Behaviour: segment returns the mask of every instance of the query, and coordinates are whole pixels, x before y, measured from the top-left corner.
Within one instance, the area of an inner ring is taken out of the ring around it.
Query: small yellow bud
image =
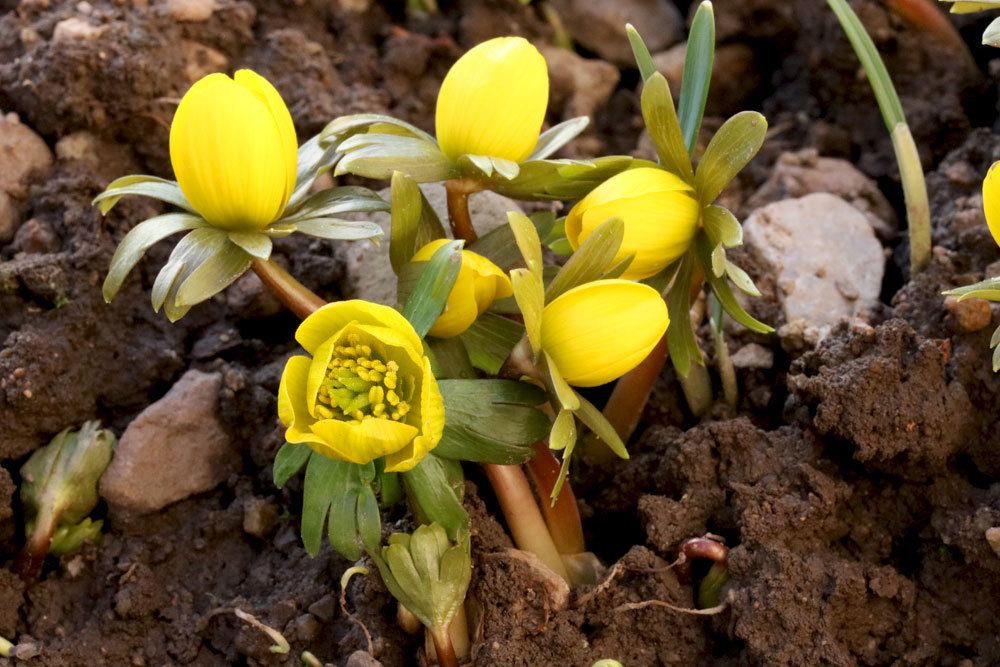
[[[621,218],[624,223],[624,239],[614,262],[620,261],[633,253],[636,257],[622,277],[628,279],[639,280],[655,275],[688,250],[695,233],[699,220],[699,207],[691,186],[674,174],[659,168],[646,167],[625,171],[605,181],[574,206],[567,217],[565,225],[567,237],[574,250],[598,227],[610,218]]]
[[[597,386],[615,380],[634,368],[646,357],[667,330],[669,319],[666,304],[656,290],[644,284],[618,279],[596,281],[579,286],[561,295],[544,308],[542,316],[542,348],[556,364],[559,372],[570,385],[585,387]]]
[[[486,258],[471,251],[463,250],[461,268],[444,310],[429,331],[429,335],[440,338],[449,338],[459,335],[468,329],[479,316],[487,310],[496,299],[509,297],[514,293],[509,277],[497,266]],[[448,239],[438,239],[427,244],[414,255],[412,261],[428,261],[439,247],[447,243]]]
[[[983,184],[983,203],[986,220],[992,235],[997,244],[1000,245],[1000,162],[996,162],[990,168]]]
[[[264,228],[281,216],[295,185],[297,169],[297,140],[291,117],[280,95],[268,81],[250,70],[238,70],[233,79],[221,73],[210,74],[196,82],[182,98],[171,125],[169,143],[171,162],[181,190],[194,208],[211,225],[227,230],[250,231]]]
[[[528,157],[536,145],[545,116],[549,92],[548,69],[543,57],[535,47],[521,37],[500,37],[483,42],[470,50],[453,65],[444,79],[438,97],[436,111],[436,135],[441,150],[452,159],[469,154],[501,158],[519,163]]]

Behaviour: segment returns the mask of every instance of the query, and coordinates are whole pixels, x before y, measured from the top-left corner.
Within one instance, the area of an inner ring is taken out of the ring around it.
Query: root
[[[340,580],[341,591],[339,600],[341,611],[362,631],[367,643],[367,650],[369,654],[374,655],[374,647],[371,635],[365,624],[347,609],[346,596],[346,591],[351,578],[355,575],[365,575],[369,574],[369,568],[361,566],[356,566],[346,569]]]

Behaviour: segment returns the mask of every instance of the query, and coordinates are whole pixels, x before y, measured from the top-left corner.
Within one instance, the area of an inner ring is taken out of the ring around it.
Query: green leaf
[[[560,123],[543,132],[539,137],[533,152],[527,160],[541,160],[549,157],[581,133],[589,125],[589,117],[581,116]]]
[[[600,411],[582,396],[578,396],[579,402],[579,407],[575,412],[576,416],[590,431],[607,445],[619,458],[628,459],[629,454],[621,438],[612,426]]]
[[[369,113],[351,115],[338,118],[330,122],[320,134],[320,144],[335,142],[345,137],[367,130],[373,126],[377,126],[381,132],[388,132],[390,127],[400,134],[419,138],[432,143],[436,142],[434,137],[414,125],[387,115]]]
[[[418,249],[417,241],[424,199],[417,183],[403,173],[397,171],[392,174],[391,187],[391,226],[390,259],[394,272],[398,274],[403,266],[410,261]]]
[[[708,146],[696,172],[696,189],[702,202],[706,204],[713,202],[726,187],[756,154],[762,145],[767,131],[767,120],[757,112],[743,111],[728,119],[713,137]]]
[[[987,279],[978,283],[953,289],[943,292],[944,296],[951,296],[958,297],[959,301],[969,298],[979,298],[991,301],[1000,301],[1000,277],[996,277]]]
[[[367,188],[356,186],[344,186],[325,189],[314,194],[304,201],[293,211],[286,210],[286,214],[279,223],[292,223],[304,220],[328,218],[335,218],[345,213],[359,213],[382,212],[388,211],[391,207],[378,194]]]
[[[667,303],[670,322],[667,333],[671,360],[678,374],[683,377],[687,377],[693,363],[702,363],[702,357],[693,332],[690,317],[690,294],[693,269],[693,261],[689,253],[681,259],[675,279],[667,295]]]
[[[529,217],[519,212],[511,211],[507,214],[509,226],[512,231],[514,238],[529,271],[540,278],[543,270],[542,251],[540,239],[537,229]]]
[[[127,275],[150,247],[159,241],[175,233],[207,226],[206,222],[199,217],[184,213],[171,213],[144,220],[129,231],[119,244],[112,258],[102,291],[105,301],[110,302],[119,290]]]
[[[527,446],[546,438],[551,426],[549,416],[534,407],[545,401],[545,394],[535,386],[519,381],[482,379],[478,380],[441,380],[438,384],[445,402],[446,424],[450,427],[462,427],[485,438],[498,442]]]
[[[692,22],[687,45],[679,104],[679,116],[686,146],[689,154],[693,154],[703,117],[711,80],[714,62],[715,32],[714,12],[711,2],[705,0],[699,5]]]
[[[467,248],[487,258],[503,270],[508,270],[522,262],[523,256],[516,242],[513,228],[509,224],[498,226],[478,239]],[[555,221],[554,215],[549,211],[543,211],[528,216],[536,229],[536,233],[540,238],[550,233]]]
[[[249,257],[241,250],[229,242],[226,232],[210,227],[203,227],[192,231],[182,238],[174,248],[166,264],[156,278],[150,295],[154,311],[158,312],[162,307],[170,321],[175,322],[186,314],[192,304],[185,305],[177,303],[177,295],[182,284],[209,259],[223,253],[233,252],[245,258],[249,265]]]
[[[648,49],[637,30],[630,24],[626,24],[626,33],[643,81],[647,81],[656,71],[655,65]]]
[[[541,349],[541,331],[542,315],[544,307],[544,288],[540,277],[534,274],[527,269],[516,269],[510,273],[511,281],[515,299],[522,316],[526,333],[533,352],[536,356]]]
[[[707,268],[710,264],[710,251],[707,238],[700,233],[695,240],[695,247],[699,261],[705,270],[705,274],[711,288],[727,313],[736,321],[751,330],[760,333],[772,333],[775,329],[757,320],[745,311],[734,296],[725,279],[717,277]],[[670,340],[672,359],[674,354],[673,341]],[[674,312],[670,312],[671,320]]]
[[[743,292],[753,297],[760,297],[761,293],[747,273],[742,268],[727,260],[725,262],[725,273],[734,284]]]
[[[294,211],[298,205],[308,197],[311,189],[317,178],[334,167],[339,156],[335,146],[325,147],[320,144],[320,135],[316,135],[305,142],[297,149],[297,172],[295,186],[286,206],[286,211]]]
[[[645,163],[628,156],[607,156],[586,161],[561,159],[532,160],[521,164],[518,176],[512,180],[498,179],[489,182],[489,189],[505,196],[520,200],[568,200],[581,198],[612,176],[633,166]]]
[[[503,442],[491,438],[464,426],[446,425],[441,439],[433,452],[441,458],[459,461],[467,461],[477,463],[489,463],[503,465],[513,465],[527,462],[534,454],[531,445]]]
[[[466,410],[473,414],[484,403],[523,406],[538,406],[545,402],[546,398],[545,392],[533,384],[514,380],[498,379],[483,379],[481,380],[443,380],[439,382],[439,387],[446,402],[451,401],[454,407],[465,406]]]
[[[491,375],[497,375],[513,349],[525,334],[524,326],[517,322],[491,313],[485,313],[476,320],[460,337],[463,341],[473,366]]]
[[[619,218],[613,218],[604,222],[593,231],[573,254],[550,283],[545,293],[545,302],[550,303],[558,297],[573,288],[598,279],[606,272],[619,250],[624,237],[624,222]]]
[[[112,181],[103,192],[93,199],[92,205],[98,205],[101,213],[106,215],[118,202],[124,195],[140,195],[160,200],[183,209],[193,214],[198,215],[181,191],[179,186],[176,182],[153,176],[145,175],[128,175]]]
[[[734,215],[726,208],[714,204],[705,207],[702,212],[702,219],[704,227],[713,245],[722,244],[728,249],[742,245],[743,239],[743,230],[741,225]]]
[[[244,273],[250,266],[252,258],[238,246],[232,243],[228,243],[197,264],[184,279],[180,281],[173,303],[178,307],[187,308],[207,300],[227,287]]]
[[[459,240],[447,243],[438,248],[423,268],[418,279],[401,312],[413,326],[419,336],[423,337],[443,311],[461,268],[463,241]]]
[[[324,528],[334,496],[348,486],[349,468],[352,464],[317,455],[309,458],[304,482],[301,533],[305,549],[310,556],[315,556],[321,548]],[[355,560],[360,555],[342,554],[350,560]]]
[[[356,221],[332,218],[317,218],[300,221],[294,224],[294,230],[303,234],[329,240],[354,240],[377,239],[383,235],[383,230],[378,224],[368,221]]]
[[[230,231],[228,235],[231,242],[253,257],[264,260],[269,259],[272,249],[272,241],[270,237],[263,233],[255,232],[238,232]]]
[[[458,337],[444,339],[428,337],[425,342],[432,352],[432,364],[434,376],[439,379],[450,378],[470,379],[476,377],[476,372],[472,365],[462,339]]]
[[[724,246],[720,243],[714,247],[711,253],[711,269],[713,274],[720,277],[725,274],[728,263]]]
[[[549,442],[550,448],[562,451],[562,461],[559,473],[550,493],[550,502],[554,506],[568,476],[569,468],[577,441],[577,435],[574,412],[561,410],[554,423]]]
[[[389,134],[357,134],[343,141],[338,148],[344,153],[335,170],[335,175],[350,174],[380,180],[388,180],[396,170],[402,172],[419,182],[437,182],[455,177],[459,174],[454,163],[440,151],[436,144],[422,139]]]
[[[328,491],[332,495],[327,530],[327,536],[332,548],[349,560],[357,560],[361,554],[360,546],[364,541],[358,523],[359,509],[358,505],[366,487],[370,488],[375,476],[374,463],[359,465],[347,462],[345,475],[341,482],[341,486]],[[376,546],[380,541],[380,527],[379,525]]]
[[[312,451],[307,445],[286,443],[277,452],[273,466],[273,480],[276,487],[283,488],[289,479],[300,471],[309,458]]]
[[[553,359],[546,353],[544,353],[545,365],[547,372],[547,377],[548,383],[552,392],[556,397],[558,402],[562,409],[573,411],[579,409],[580,399],[579,395],[575,392],[562,375]]]
[[[660,164],[666,169],[679,176],[688,182],[692,182],[694,174],[692,165],[667,81],[661,73],[655,72],[644,83],[641,95],[641,108],[644,122],[656,149]]]
[[[370,484],[362,484],[358,494],[356,509],[356,518],[357,534],[366,551],[372,553],[381,547],[381,516],[378,501]]]
[[[438,523],[445,528],[450,539],[457,541],[469,531],[469,519],[459,498],[449,483],[445,463],[432,452],[426,456],[412,469],[401,474],[407,495],[422,515],[432,522]]]

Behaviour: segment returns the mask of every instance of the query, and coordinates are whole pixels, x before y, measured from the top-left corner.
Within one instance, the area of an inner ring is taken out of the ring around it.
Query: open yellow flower
[[[622,277],[637,280],[653,276],[687,251],[697,229],[699,217],[699,205],[694,195],[693,188],[678,176],[659,168],[645,167],[626,171],[610,178],[592,191],[572,208],[565,222],[566,237],[575,251],[599,225],[612,218],[621,218],[624,223],[624,239],[614,261],[617,262],[634,253],[635,258]]]
[[[441,151],[452,160],[464,155],[479,155],[521,162],[531,154],[537,143],[547,108],[549,82],[546,62],[537,49],[522,37],[500,37],[483,42],[467,52],[450,69],[441,86],[436,106],[436,135]]]
[[[544,307],[542,314],[541,333],[541,348],[555,364],[560,375],[571,385],[583,387],[597,386],[615,380],[634,368],[645,358],[665,333],[670,322],[666,305],[657,291],[647,285],[626,280],[615,279],[594,281],[569,290]]]
[[[286,428],[286,440],[291,443],[304,443],[324,456],[360,464],[385,456],[386,471],[400,472],[412,469],[440,440],[444,425],[443,400],[420,339],[408,321],[393,308],[359,300],[327,304],[305,319],[296,331],[296,339],[311,356],[292,356],[287,363],[280,382],[278,401],[279,416]]]
[[[233,78],[220,73],[211,74],[197,81],[183,97],[177,109],[170,130],[170,158],[180,188],[195,210],[212,226],[231,231],[253,231],[265,228],[281,216],[294,189],[297,169],[297,140],[291,117],[278,92],[266,79],[249,70],[238,70]]]
[[[449,338],[459,335],[468,329],[490,306],[497,299],[511,296],[513,292],[510,280],[502,270],[488,259],[472,251],[463,250],[461,268],[443,311],[429,331],[429,335],[440,338]],[[416,262],[428,261],[441,246],[448,243],[448,239],[438,239],[423,246],[411,259]]]
[[[999,246],[1000,244],[1000,162],[996,162],[991,166],[983,183],[983,199],[984,211],[988,226],[994,239]]]

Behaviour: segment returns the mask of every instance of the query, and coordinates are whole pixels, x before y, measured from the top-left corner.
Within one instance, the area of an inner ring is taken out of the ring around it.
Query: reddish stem
[[[442,667],[458,667],[459,663],[447,626],[439,629],[434,629],[430,632],[433,641],[438,663]]]
[[[478,237],[473,225],[469,211],[468,202],[469,195],[479,190],[479,186],[469,181],[463,180],[450,180],[445,182],[448,214],[454,237],[465,240],[468,245],[475,242]]]
[[[528,472],[538,491],[542,511],[553,541],[560,554],[577,554],[585,551],[585,544],[580,514],[574,492],[568,483],[564,483],[554,505],[549,501],[560,472],[561,465],[544,441],[534,444],[535,455],[527,462]]]

